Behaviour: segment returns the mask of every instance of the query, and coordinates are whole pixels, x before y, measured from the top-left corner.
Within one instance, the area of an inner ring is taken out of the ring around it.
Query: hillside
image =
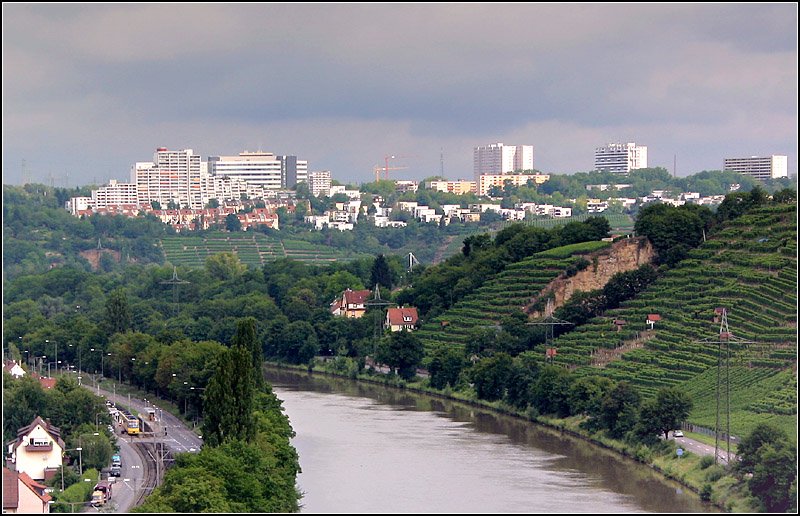
[[[716,413],[708,408],[716,400],[716,371],[719,335],[722,322],[714,309],[726,307],[728,327],[734,336],[730,348],[731,432],[736,435],[745,435],[758,421],[773,420],[794,435],[796,428],[797,298],[796,205],[780,205],[759,208],[730,222],[674,269],[669,270],[642,294],[554,341],[558,351],[556,362],[575,370],[577,374],[598,374],[633,383],[647,397],[663,386],[681,385],[694,395],[696,401],[691,422],[713,427]],[[646,321],[648,314],[658,314],[661,319],[648,331]],[[621,350],[608,362],[606,350]],[[618,331],[613,320],[627,321]]]
[[[457,302],[449,310],[425,323],[418,332],[428,352],[441,345],[457,344],[463,346],[469,341],[475,329],[496,327],[502,318],[521,310],[525,306],[568,267],[578,262],[583,255],[611,246],[609,242],[589,241],[544,251],[510,265],[472,294]]]
[[[261,268],[267,262],[282,258],[287,258],[310,263],[323,263],[357,258],[359,256],[344,252],[328,246],[312,244],[304,241],[282,239],[258,233],[216,232],[203,237],[193,236],[182,236],[166,237],[161,240],[161,246],[167,261],[173,264],[198,268],[203,267],[208,256],[224,252],[234,252],[245,265]]]

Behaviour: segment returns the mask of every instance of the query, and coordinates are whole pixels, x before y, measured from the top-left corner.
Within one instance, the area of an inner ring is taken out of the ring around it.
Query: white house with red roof
[[[19,378],[23,377],[26,373],[24,369],[15,361],[9,360],[4,361],[4,370],[10,373],[13,378]]]
[[[3,513],[18,513],[22,514],[49,513],[51,497],[45,492],[46,486],[32,479],[28,474],[3,467]]]
[[[410,331],[414,330],[418,321],[418,313],[416,307],[397,307],[397,308],[388,308],[384,324],[384,328],[393,332],[405,330]]]
[[[65,448],[65,444],[61,437],[60,429],[47,422],[38,415],[31,424],[18,430],[16,439],[8,444],[7,448],[8,454],[7,465],[17,471],[27,473],[33,480],[45,481],[52,477],[62,464],[62,458]]]

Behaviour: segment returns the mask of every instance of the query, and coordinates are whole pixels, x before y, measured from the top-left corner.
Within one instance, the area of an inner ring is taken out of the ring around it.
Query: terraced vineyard
[[[160,243],[167,259],[172,264],[199,268],[204,266],[206,258],[211,255],[226,252],[235,252],[243,263],[249,266],[260,267],[272,260],[285,258],[314,263],[321,263],[355,258],[326,246],[316,245],[302,241],[283,240],[258,233],[232,233],[218,232],[204,237],[188,236],[165,237]]]
[[[574,369],[579,374],[602,374],[617,380],[626,380],[637,386],[644,396],[651,396],[662,386],[681,385],[696,393],[708,393],[707,376],[716,373],[718,346],[716,342],[719,338],[721,322],[715,319],[715,307],[726,307],[730,332],[737,338],[731,341],[731,398],[741,400],[741,410],[753,414],[760,413],[760,418],[736,418],[738,428],[732,428],[732,433],[742,435],[757,421],[769,417],[791,418],[791,435],[795,434],[797,395],[789,389],[777,390],[768,382],[782,371],[797,366],[797,302],[796,205],[779,205],[761,208],[728,223],[725,228],[653,284],[642,295],[555,340],[558,351],[556,362]],[[620,354],[620,358],[599,368],[596,359],[602,350],[623,350],[643,335],[649,337],[642,346]],[[713,427],[714,423],[703,411],[707,404],[701,402],[691,417],[693,422]],[[661,319],[648,331],[646,321],[648,314],[659,314]],[[771,395],[760,403],[750,395],[762,391]],[[617,332],[614,319],[624,319],[627,323]],[[793,415],[786,414],[787,407],[792,407]]]
[[[481,287],[473,294],[458,302],[446,312],[424,323],[417,333],[422,340],[428,353],[441,346],[464,346],[470,337],[470,331],[477,327],[489,327],[497,325],[502,318],[521,309],[546,286],[569,266],[579,260],[582,255],[610,246],[609,242],[586,242],[548,250],[508,266],[500,273]]]

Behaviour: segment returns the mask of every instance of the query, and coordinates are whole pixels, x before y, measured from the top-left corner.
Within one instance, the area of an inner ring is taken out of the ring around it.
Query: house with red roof
[[[338,309],[339,309],[339,314],[348,318],[359,318],[363,316],[366,311],[366,301],[370,298],[371,292],[370,290],[355,290],[347,289],[342,294]],[[334,305],[332,304],[331,308],[333,314]]]
[[[3,513],[19,513],[23,514],[50,513],[50,503],[52,498],[45,492],[46,486],[32,479],[28,474],[3,467]]]
[[[24,472],[37,481],[45,481],[52,477],[62,464],[62,458],[65,444],[61,436],[60,429],[52,425],[48,422],[37,416],[32,423],[18,430],[16,439],[8,444],[7,449],[8,455],[7,464],[18,472]]]
[[[402,330],[413,331],[417,325],[418,319],[418,313],[416,307],[397,307],[397,308],[388,308],[384,324],[384,328],[393,332]]]
[[[4,361],[4,370],[10,373],[13,378],[19,378],[23,377],[26,373],[24,369],[15,361],[9,360]]]

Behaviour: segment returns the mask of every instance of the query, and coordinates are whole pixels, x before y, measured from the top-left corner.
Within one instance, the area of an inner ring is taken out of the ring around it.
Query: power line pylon
[[[738,345],[754,344],[756,342],[736,337],[730,332],[727,319],[727,309],[723,307],[715,308],[715,312],[721,315],[721,322],[718,335],[694,342],[701,345],[710,344],[717,344],[717,370],[716,393],[716,415],[715,438],[715,464],[719,462],[721,418],[721,389],[723,358],[722,346],[725,345],[724,367],[725,371],[725,407],[726,417],[725,436],[727,443],[726,465],[730,463],[731,452],[730,445],[730,343],[734,342]]]
[[[170,280],[166,280],[159,282],[162,284],[173,285],[173,299],[175,314],[177,317],[178,311],[178,285],[183,284],[189,284],[189,281],[179,279],[177,275],[177,268],[175,265],[173,268],[173,275]]]
[[[546,326],[545,340],[546,354],[545,362],[553,363],[555,357],[557,353],[556,349],[551,342],[554,340],[554,326],[574,325],[574,323],[556,318],[553,315],[554,310],[552,298],[548,298],[545,310],[545,316],[541,321],[526,323],[527,325],[538,326]]]

